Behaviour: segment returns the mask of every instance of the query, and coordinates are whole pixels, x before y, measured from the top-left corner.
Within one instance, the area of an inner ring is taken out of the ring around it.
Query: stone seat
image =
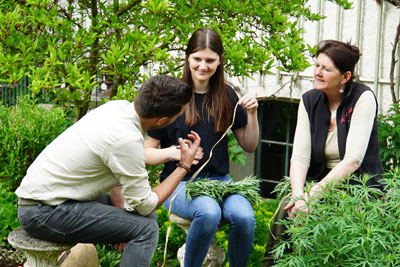
[[[224,251],[216,242],[215,237],[214,237],[211,244],[208,252],[203,262],[202,267],[222,267],[225,260],[225,255]],[[169,218],[171,222],[175,223],[183,229],[187,235],[191,222],[191,221],[185,218],[183,218],[175,214],[170,214]],[[177,256],[180,263],[180,267],[184,267],[184,256],[185,254],[186,242],[182,247],[178,249]]]
[[[25,255],[27,260],[23,267],[47,267],[60,266],[57,261],[62,252],[70,249],[77,244],[56,243],[38,239],[31,236],[25,231],[22,229],[17,229],[8,234],[8,241],[14,248],[22,251]]]

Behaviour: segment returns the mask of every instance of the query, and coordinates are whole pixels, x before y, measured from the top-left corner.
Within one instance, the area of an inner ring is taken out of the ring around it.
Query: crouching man
[[[158,241],[158,227],[154,211],[169,197],[190,168],[200,143],[200,138],[197,133],[191,132],[186,139],[179,139],[181,154],[181,160],[174,172],[159,185],[152,189],[149,183],[145,163],[143,143],[146,130],[166,127],[182,114],[184,105],[189,102],[193,90],[180,80],[164,75],[149,78],[143,85],[133,103],[122,100],[111,101],[91,111],[59,136],[43,150],[30,167],[16,192],[18,199],[18,215],[22,228],[34,237],[55,242],[84,243],[110,243],[124,249],[120,266],[149,266]],[[121,197],[117,199],[105,193],[118,185],[122,185]],[[112,205],[123,199],[123,208]]]

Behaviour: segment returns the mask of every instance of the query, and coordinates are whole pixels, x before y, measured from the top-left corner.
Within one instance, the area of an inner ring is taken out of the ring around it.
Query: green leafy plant
[[[203,195],[208,196],[214,199],[219,203],[222,203],[223,199],[228,196],[232,194],[239,194],[245,197],[250,203],[254,205],[258,203],[260,199],[259,192],[259,180],[253,176],[249,176],[237,182],[222,182],[218,180],[199,179],[193,182],[186,183],[186,198],[190,200],[195,197]]]
[[[380,146],[380,155],[384,169],[387,171],[395,167],[400,166],[400,104],[393,104],[389,110],[387,114],[380,114],[378,117],[378,125],[379,129],[378,134]]]
[[[16,195],[12,192],[7,191],[2,182],[0,182],[0,237],[1,235],[0,243],[0,247],[4,247],[11,248],[11,247],[7,240],[8,234],[15,229],[20,227],[19,221],[17,216]]]
[[[312,200],[308,202],[309,214],[299,212],[296,217],[282,222],[288,228],[286,232],[289,236],[288,240],[282,241],[275,250],[276,266],[352,266],[400,266],[400,260],[398,256],[400,252],[400,233],[399,229],[400,225],[399,218],[400,212],[398,205],[400,198],[400,172],[398,167],[385,175],[386,194],[366,186],[370,176],[364,175],[360,177],[352,176],[351,178],[357,180],[359,184],[351,186],[348,181],[335,187],[328,184],[318,201]]]
[[[14,191],[19,184],[25,174],[28,167],[38,155],[49,143],[69,126],[72,122],[66,118],[62,109],[56,108],[46,109],[36,103],[28,97],[24,97],[19,99],[17,106],[11,107],[7,107],[0,105],[0,138],[1,142],[0,151],[0,180],[8,191]]]
[[[106,245],[102,245],[96,244],[96,248],[98,253],[99,263],[99,267],[115,267],[119,266],[121,258],[122,253],[113,249],[113,246],[108,244]]]
[[[244,152],[243,148],[239,145],[235,136],[233,133],[229,133],[228,136],[228,148],[229,160],[230,160],[240,165],[245,166],[246,161],[247,157]]]

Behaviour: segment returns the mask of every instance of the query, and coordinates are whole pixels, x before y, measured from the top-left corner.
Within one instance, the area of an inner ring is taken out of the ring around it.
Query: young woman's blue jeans
[[[120,267],[132,266],[149,267],[158,241],[158,226],[156,217],[156,213],[146,216],[142,216],[117,207],[102,203],[102,201],[67,201],[57,206],[49,206],[44,204],[40,204],[35,206],[18,206],[18,215],[22,228],[34,237],[54,242],[73,243],[94,243],[113,244],[127,241],[127,245],[122,255]]]
[[[255,223],[254,213],[251,205],[246,198],[240,195],[231,195],[224,199],[223,203],[220,205],[213,199],[207,196],[200,196],[188,201],[185,196],[186,188],[185,186],[172,202],[171,212],[179,216],[192,220],[187,236],[186,243],[186,250],[184,260],[184,267],[194,267],[201,266],[220,223],[221,219],[230,224],[230,228],[228,248],[229,267],[245,267],[249,257],[252,247]],[[164,202],[164,206],[169,209],[171,199],[180,188],[185,185],[186,181],[182,181],[168,200]],[[225,182],[232,181],[231,177],[228,174],[222,177],[207,177],[207,179],[217,179]]]

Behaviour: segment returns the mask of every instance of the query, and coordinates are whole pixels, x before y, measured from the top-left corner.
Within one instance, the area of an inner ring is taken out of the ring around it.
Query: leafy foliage
[[[114,250],[112,245],[108,244],[106,245],[102,245],[96,244],[96,248],[98,253],[99,263],[99,267],[118,267],[120,263],[122,253],[119,251]]]
[[[350,185],[348,182],[335,187],[328,185],[325,189],[319,201],[312,201],[308,202],[310,213],[298,213],[296,217],[282,222],[288,227],[287,232],[290,238],[286,241],[282,241],[275,250],[277,262],[277,266],[392,266],[399,266],[400,260],[398,256],[400,251],[400,245],[398,241],[400,237],[399,229],[400,225],[398,204],[400,200],[400,169],[396,169],[386,174],[387,193],[384,194],[366,186],[369,176],[365,175],[359,178],[353,176],[352,179],[358,180],[359,185]]]
[[[0,247],[6,247],[10,248],[11,247],[7,240],[7,237],[9,233],[20,226],[17,216],[16,195],[13,193],[6,190],[2,182],[0,180],[0,238],[1,236],[0,243]]]
[[[226,70],[230,76],[250,76],[254,72],[266,73],[276,64],[279,69],[291,72],[303,70],[310,65],[306,57],[308,48],[302,36],[303,30],[297,26],[298,19],[319,20],[321,16],[312,12],[307,0],[248,0],[244,1],[228,0],[194,1],[168,0],[150,0],[80,1],[76,0],[62,1],[36,0],[0,0],[0,82],[15,84],[26,75],[30,77],[32,82],[30,89],[35,93],[42,91],[54,92],[59,103],[73,103],[76,109],[76,119],[81,118],[88,109],[91,93],[98,85],[97,79],[109,75],[114,82],[111,97],[130,99],[134,97],[136,86],[145,80],[151,67],[150,74],[168,73],[180,78],[184,50],[190,35],[196,28],[209,27],[216,28],[221,35],[225,45]],[[350,9],[352,4],[346,0],[333,0],[331,1]]]
[[[379,130],[378,134],[380,146],[380,156],[385,170],[389,170],[395,167],[400,166],[400,104],[393,104],[388,113],[383,115],[381,113],[378,117],[378,122]]]
[[[46,109],[37,104],[32,100],[27,97],[19,99],[18,105],[14,107],[7,107],[0,105],[0,138],[1,142],[0,151],[0,180],[8,191],[14,191],[19,184],[25,174],[28,167],[45,147],[63,131],[70,125],[71,121],[67,119],[62,109],[58,108]]]
[[[215,199],[218,203],[222,203],[223,199],[232,194],[237,194],[241,195],[247,199],[250,203],[255,205],[260,201],[259,190],[259,181],[256,177],[250,176],[236,182],[222,182],[218,180],[199,179],[195,181],[186,183],[186,198],[190,200],[195,197],[204,195]]]
[[[239,145],[235,136],[233,133],[229,133],[228,136],[228,148],[229,160],[234,162],[243,166],[245,166],[246,161],[247,157],[244,152],[243,148]]]

